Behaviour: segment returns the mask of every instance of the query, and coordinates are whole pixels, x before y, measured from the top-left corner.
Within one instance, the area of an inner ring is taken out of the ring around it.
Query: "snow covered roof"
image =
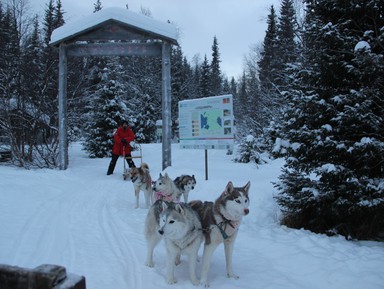
[[[76,38],[81,35],[88,33],[108,22],[114,21],[125,27],[135,31],[135,32],[149,35],[154,38],[169,41],[174,44],[177,44],[177,28],[172,24],[159,21],[144,15],[132,12],[124,8],[106,8],[81,19],[71,22],[69,22],[54,30],[51,36],[50,45],[57,45],[62,42]]]

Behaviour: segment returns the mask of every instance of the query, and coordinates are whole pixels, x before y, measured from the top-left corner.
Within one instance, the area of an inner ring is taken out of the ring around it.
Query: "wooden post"
[[[162,48],[162,126],[162,160],[163,158],[162,168],[163,170],[170,166],[171,166],[171,75],[170,52],[170,44],[164,40]]]
[[[61,43],[59,47],[59,83],[58,102],[59,116],[58,114],[59,122],[59,166],[60,170],[65,170],[68,166],[68,151],[67,128],[67,54],[65,44]]]
[[[209,150],[205,149],[205,180],[208,180],[208,151]]]

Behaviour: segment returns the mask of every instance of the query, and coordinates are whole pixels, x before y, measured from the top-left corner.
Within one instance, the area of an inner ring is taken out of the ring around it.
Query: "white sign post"
[[[206,181],[208,178],[207,149],[224,149],[233,150],[234,134],[233,95],[221,95],[189,100],[184,100],[179,102],[179,131],[180,147],[183,149],[205,149]]]

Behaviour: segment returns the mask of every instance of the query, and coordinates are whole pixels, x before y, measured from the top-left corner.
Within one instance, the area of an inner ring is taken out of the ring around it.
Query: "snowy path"
[[[65,266],[68,272],[85,276],[88,289],[194,288],[188,278],[187,262],[183,259],[181,265],[176,268],[177,284],[170,286],[165,283],[165,251],[162,243],[156,248],[154,257],[155,268],[144,267],[146,248],[143,232],[143,226],[146,213],[142,196],[140,208],[135,210],[132,183],[122,180],[122,160],[118,161],[115,174],[111,176],[104,175],[110,159],[88,159],[77,145],[71,148],[70,168],[66,171],[50,170],[25,170],[0,166],[0,263],[32,268],[42,264],[56,264]],[[233,264],[234,272],[241,276],[239,280],[228,279],[225,275],[225,259],[222,245],[214,254],[209,275],[211,288],[294,289],[327,289],[331,288],[366,289],[383,288],[384,244],[373,242],[349,242],[340,237],[329,238],[302,230],[293,230],[277,225],[278,209],[273,199],[274,190],[270,180],[276,180],[282,161],[277,161],[258,168],[249,164],[233,164],[223,151],[209,152],[209,181],[204,180],[204,152],[185,152],[175,148],[173,154],[173,166],[166,171],[173,177],[181,173],[196,174],[198,186],[191,194],[190,199],[214,200],[230,179],[237,185],[243,185],[251,179],[251,214],[245,218],[236,243]],[[157,178],[161,167],[161,145],[152,144],[144,146],[144,160],[149,163],[153,179]]]

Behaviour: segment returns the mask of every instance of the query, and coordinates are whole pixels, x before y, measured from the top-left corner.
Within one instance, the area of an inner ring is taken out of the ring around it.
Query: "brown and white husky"
[[[243,216],[246,216],[249,212],[249,199],[248,195],[250,187],[250,181],[244,187],[234,187],[232,182],[229,182],[226,187],[223,193],[213,202],[192,201],[188,204],[199,214],[202,224],[203,231],[205,238],[201,276],[201,283],[209,288],[209,283],[207,278],[211,261],[212,255],[216,248],[223,242],[225,252],[227,276],[237,279],[240,278],[232,272],[232,258],[234,245]]]
[[[145,202],[146,208],[149,208],[152,203],[153,203],[151,199],[152,193],[152,186],[151,188],[152,181],[150,173],[148,164],[142,163],[140,167],[133,167],[127,170],[124,175],[124,179],[127,179],[132,181],[134,188],[136,201],[135,208],[139,208],[139,195],[140,191],[144,191]]]

